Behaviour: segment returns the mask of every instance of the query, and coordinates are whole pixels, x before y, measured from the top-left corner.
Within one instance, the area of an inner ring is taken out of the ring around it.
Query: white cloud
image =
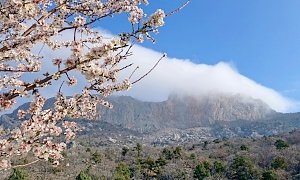
[[[130,91],[126,92],[126,94],[145,101],[161,101],[166,99],[170,93],[176,93],[200,96],[213,93],[238,94],[249,96],[256,99],[260,99],[270,106],[273,109],[280,112],[285,112],[292,111],[293,106],[297,104],[272,89],[259,84],[252,80],[238,73],[238,72],[230,63],[220,62],[214,65],[196,64],[187,59],[165,58],[151,73],[151,74],[135,85],[133,87]],[[163,54],[140,46],[135,46],[133,55],[130,59],[137,65],[140,67],[134,77],[138,78],[149,70],[162,55]]]

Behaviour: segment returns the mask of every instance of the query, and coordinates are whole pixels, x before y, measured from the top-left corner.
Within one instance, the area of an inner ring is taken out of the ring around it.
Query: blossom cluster
[[[55,166],[64,158],[61,154],[66,148],[65,142],[74,139],[77,131],[82,129],[74,122],[64,120],[77,118],[94,119],[99,116],[97,112],[97,106],[113,107],[104,98],[114,92],[128,90],[131,86],[130,78],[124,79],[119,79],[118,73],[131,65],[120,67],[120,62],[124,61],[131,53],[132,41],[144,42],[144,37],[152,40],[159,27],[164,25],[165,14],[163,10],[158,10],[148,17],[144,13],[142,7],[149,4],[148,0],[108,0],[104,1],[94,0],[13,0],[0,2],[0,111],[11,109],[16,102],[17,97],[32,97],[33,99],[28,109],[19,109],[18,116],[22,122],[20,126],[0,136],[0,169],[8,169],[14,166],[10,160],[13,156],[25,155],[31,151],[39,159],[53,162]],[[127,14],[129,23],[133,31],[120,33],[119,36],[104,40],[102,32],[91,28],[94,24],[116,14]],[[46,98],[40,93],[40,89],[47,88],[54,81],[66,82],[71,88],[77,84],[78,77],[69,77],[71,71],[87,81],[83,91],[70,97],[65,96],[59,87],[52,107],[45,107]],[[52,59],[40,56],[39,52],[32,51],[35,48],[40,47],[42,45],[52,50]],[[71,50],[71,56],[63,58],[56,55],[57,50]],[[52,61],[54,72],[48,73],[43,66],[45,61]],[[32,81],[25,78],[28,74],[37,73],[44,74]],[[67,39],[57,38],[67,32],[72,32],[73,38]],[[61,136],[66,137],[64,142],[59,141]]]

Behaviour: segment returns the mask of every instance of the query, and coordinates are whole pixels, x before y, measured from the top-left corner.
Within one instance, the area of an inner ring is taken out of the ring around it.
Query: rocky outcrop
[[[213,94],[201,97],[196,97],[173,95],[168,98],[168,100],[161,102],[143,102],[127,96],[115,96],[108,99],[115,107],[112,109],[107,109],[103,107],[99,107],[99,112],[102,118],[98,121],[106,122],[124,128],[141,132],[151,132],[167,128],[172,128],[185,129],[197,127],[208,127],[216,123],[225,122],[229,122],[238,120],[255,121],[263,119],[277,112],[272,110],[264,103],[262,101],[238,95]],[[29,106],[29,102],[21,106],[9,115],[3,115],[0,120],[0,125],[11,128],[21,122],[17,120],[16,114],[18,109],[27,109]],[[53,105],[54,99],[52,98],[47,100],[45,106],[49,107]]]
[[[110,110],[101,109],[102,119],[100,120],[115,124],[120,125],[129,129],[144,131],[151,131],[166,128],[176,128],[183,129],[197,127],[206,127],[214,124],[217,122],[227,121],[226,122],[239,120],[256,121],[262,119],[264,119],[269,116],[276,113],[261,101],[238,95],[214,95],[196,98],[194,97],[180,96],[172,95],[167,101],[161,102],[144,102],[125,96],[117,97],[113,97],[109,100],[114,104],[114,108]]]

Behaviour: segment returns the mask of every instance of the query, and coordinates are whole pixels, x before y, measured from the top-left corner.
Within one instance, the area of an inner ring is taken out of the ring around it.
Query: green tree
[[[98,151],[96,151],[91,155],[91,157],[92,155],[91,160],[98,164],[99,163],[101,163],[102,156],[101,155]]]
[[[287,168],[287,164],[286,160],[282,157],[277,157],[272,161],[271,166],[272,168],[277,169],[285,169]]]
[[[167,163],[165,158],[161,156],[154,162],[159,166],[165,166]]]
[[[257,179],[259,176],[258,170],[256,168],[254,164],[249,158],[242,156],[237,156],[230,167],[229,171],[227,175],[229,179],[242,180],[246,180]]]
[[[280,139],[278,140],[276,140],[275,144],[274,144],[278,150],[280,150],[285,149],[289,147],[288,143]]]
[[[182,154],[182,148],[179,146],[177,146],[173,152],[175,158],[180,158]]]
[[[21,169],[15,168],[17,169],[13,169],[13,173],[10,175],[8,179],[11,180],[28,180],[28,175],[26,171]]]
[[[165,159],[169,160],[173,159],[174,155],[172,151],[168,148],[164,148],[162,152],[162,155]]]
[[[196,156],[195,153],[191,153],[193,154],[190,154],[190,159],[194,160],[195,158],[196,160]]]
[[[122,150],[121,154],[123,155],[121,156],[127,156],[125,155],[129,152],[129,148],[127,147],[123,147]]]
[[[205,161],[205,162],[202,163],[196,166],[196,168],[194,170],[194,178],[196,178],[200,180],[202,180],[206,178],[207,177],[211,176],[211,172],[210,165],[209,163]]]
[[[76,180],[92,180],[91,176],[85,171],[81,171],[77,177],[76,176]]]
[[[219,161],[215,161],[213,167],[215,173],[221,173],[225,172],[225,167],[223,163]]]
[[[139,158],[142,150],[142,145],[139,143],[137,143],[135,148],[138,154],[138,158]]]
[[[264,171],[262,174],[262,180],[278,180],[278,177],[276,173],[275,175],[275,172],[271,170],[266,170],[268,171]]]
[[[243,143],[240,147],[240,150],[245,151],[249,151],[249,146],[248,146],[244,144]]]
[[[114,175],[114,179],[117,180],[130,180],[130,172],[129,168],[127,164],[123,162],[121,162],[116,168]]]

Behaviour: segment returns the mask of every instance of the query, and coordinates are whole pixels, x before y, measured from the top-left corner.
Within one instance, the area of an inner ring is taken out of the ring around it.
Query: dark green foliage
[[[162,167],[166,165],[167,163],[164,157],[160,157],[156,160],[152,159],[154,158],[149,157],[148,158],[143,160],[143,158],[140,162],[140,163],[142,167],[142,169],[146,170],[146,172],[151,172],[155,174],[157,174],[161,173]]]
[[[275,172],[271,170],[268,170],[262,173],[262,180],[278,180],[278,177],[276,173],[275,175]]]
[[[254,164],[249,158],[242,156],[237,156],[230,167],[229,171],[227,175],[229,179],[244,180],[246,180],[257,179],[259,176],[258,170],[256,168]]]
[[[162,155],[165,159],[169,160],[173,159],[174,155],[172,151],[168,148],[164,148],[162,152]]]
[[[178,145],[175,149],[173,148],[164,148],[162,152],[162,156],[166,159],[169,160],[181,158],[182,154],[182,148],[179,146]]]
[[[218,161],[215,161],[213,167],[215,173],[221,173],[225,172],[225,166],[222,162]]]
[[[53,174],[60,173],[58,172],[63,172],[64,170],[62,166],[57,166],[59,167],[53,167],[51,170]]]
[[[121,162],[121,164],[120,162],[116,168],[114,175],[114,179],[117,180],[130,180],[130,172],[129,168],[127,164],[123,162]]]
[[[67,158],[68,156],[68,155],[66,151],[64,151],[61,153],[64,158]]]
[[[140,155],[140,154],[142,150],[142,145],[139,143],[137,143],[135,148],[138,154],[137,155],[139,159]]]
[[[156,160],[156,164],[159,166],[165,166],[167,163],[165,158],[161,156]]]
[[[277,169],[285,169],[287,168],[287,164],[286,160],[282,157],[277,157],[272,161],[271,166],[272,168]]]
[[[145,166],[142,166],[151,170],[153,170],[156,166],[156,164],[153,158],[149,157],[145,160],[141,162],[143,163],[142,164]]]
[[[86,170],[81,171],[76,178],[76,180],[92,180],[92,178],[89,174],[90,169],[90,165]]]
[[[123,147],[122,150],[121,154],[123,155],[121,156],[126,156],[127,152],[128,154],[129,148],[127,147]]]
[[[101,157],[102,157],[100,153],[97,151],[95,151],[91,156],[91,160],[96,163],[101,163]]]
[[[276,140],[275,145],[278,150],[281,150],[289,147],[288,143],[280,139],[278,140]]]
[[[249,146],[248,146],[244,144],[240,146],[240,150],[245,151],[249,151]]]
[[[205,165],[203,166],[210,171],[211,171],[212,167],[210,163],[207,161],[205,161],[201,164]]]
[[[86,152],[91,152],[91,149],[88,147],[86,150]]]
[[[195,153],[191,153],[193,154],[190,154],[190,159],[194,159],[192,160],[196,159],[196,157]]]
[[[194,178],[196,178],[200,180],[202,180],[207,177],[211,176],[211,172],[210,165],[209,163],[205,161],[206,162],[200,163],[202,164],[197,165],[194,171]]]
[[[91,176],[85,171],[81,171],[77,177],[76,176],[76,180],[92,180]]]
[[[26,171],[21,169],[15,168],[17,169],[13,169],[13,173],[10,175],[9,180],[28,180],[28,175]]]
[[[180,158],[182,154],[182,148],[179,146],[177,146],[173,152],[175,158]]]

